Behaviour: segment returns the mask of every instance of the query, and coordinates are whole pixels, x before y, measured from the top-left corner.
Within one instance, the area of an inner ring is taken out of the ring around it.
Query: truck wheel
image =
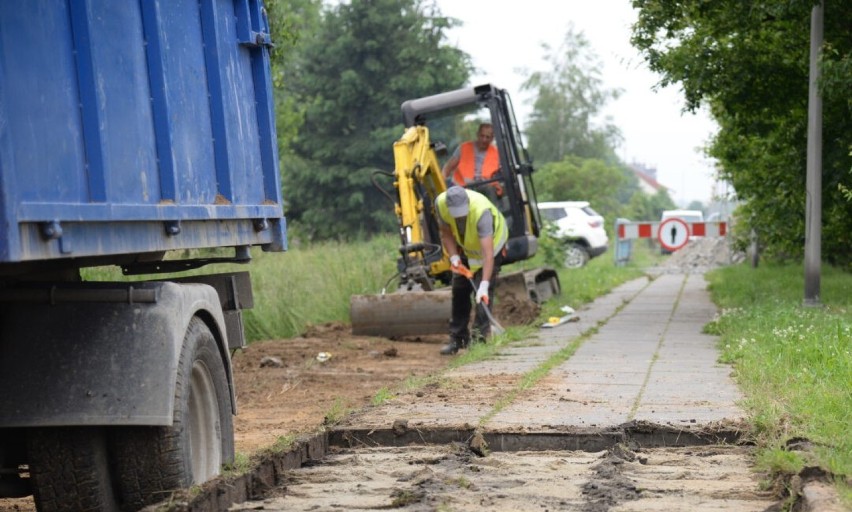
[[[581,245],[575,243],[567,244],[564,257],[563,264],[566,268],[581,268],[588,262],[589,258],[588,251]]]
[[[117,485],[124,509],[136,510],[148,504],[166,499],[164,493],[202,483],[218,475],[222,464],[232,462],[234,454],[232,407],[226,371],[214,336],[202,320],[196,317],[191,320],[184,339],[178,366],[173,425],[169,427],[126,427],[115,429],[111,442],[117,469]]]
[[[32,481],[35,505],[39,512],[70,512],[84,510],[119,511],[111,481],[106,436],[101,427],[34,428],[27,435],[27,445],[30,477]]]

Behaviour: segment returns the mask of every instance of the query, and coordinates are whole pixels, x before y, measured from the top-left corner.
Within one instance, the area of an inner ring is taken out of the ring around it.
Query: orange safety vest
[[[490,179],[500,166],[499,159],[499,154],[495,146],[490,145],[487,151],[480,170],[480,175],[476,175],[475,168],[474,141],[469,141],[461,144],[460,148],[459,161],[457,168],[453,175],[453,179],[458,185],[463,186],[475,181]]]

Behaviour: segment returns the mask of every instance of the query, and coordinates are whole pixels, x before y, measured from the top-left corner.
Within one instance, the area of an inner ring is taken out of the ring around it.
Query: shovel
[[[493,316],[488,305],[489,298],[486,296],[484,299],[485,305],[478,303],[476,305],[482,309],[488,318],[492,329],[495,334],[500,335],[506,331]],[[472,272],[467,267],[460,263],[458,267],[451,267],[452,271],[466,277],[469,281],[474,291],[476,291],[477,287],[474,281]]]

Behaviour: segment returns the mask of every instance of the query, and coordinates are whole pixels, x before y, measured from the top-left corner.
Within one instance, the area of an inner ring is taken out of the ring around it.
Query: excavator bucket
[[[389,337],[411,336],[447,333],[451,314],[451,290],[447,288],[433,291],[401,291],[394,293],[378,295],[353,295],[350,299],[350,315],[353,334]]]
[[[513,296],[517,301],[524,298],[538,305],[543,303],[552,297],[561,293],[561,288],[558,276],[554,269],[546,268],[536,268],[536,269],[506,273],[501,273],[498,278],[495,292],[497,302],[503,297]]]
[[[447,334],[451,312],[451,289],[447,287],[432,291],[400,291],[393,293],[377,295],[353,295],[350,299],[350,316],[353,334],[393,338],[397,337],[440,334]],[[503,301],[528,301],[537,305],[560,293],[560,283],[555,270],[546,268],[539,268],[532,270],[511,272],[499,276],[496,286],[496,305]]]

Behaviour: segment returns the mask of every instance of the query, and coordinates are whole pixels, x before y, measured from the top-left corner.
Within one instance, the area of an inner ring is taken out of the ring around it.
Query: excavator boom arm
[[[435,219],[437,214],[434,210],[434,199],[447,188],[441,170],[436,153],[430,141],[428,128],[424,126],[413,126],[406,129],[402,137],[394,143],[394,158],[395,162],[394,185],[397,191],[398,201],[395,206],[403,246],[401,250],[405,257],[404,261],[419,264],[426,262],[427,251],[426,243],[440,247],[440,240],[430,240],[424,229],[424,219]],[[443,252],[440,259],[429,263],[429,275],[433,276],[449,270],[449,260]]]

